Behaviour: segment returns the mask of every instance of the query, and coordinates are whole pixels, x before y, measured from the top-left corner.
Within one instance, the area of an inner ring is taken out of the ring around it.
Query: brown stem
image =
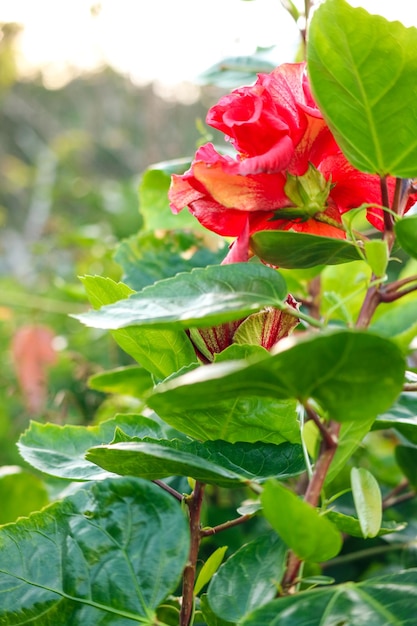
[[[328,436],[322,441],[322,445],[319,457],[316,463],[312,476],[305,493],[304,500],[312,506],[317,507],[319,503],[321,493],[329,468],[337,449],[338,443],[338,436],[341,428],[341,424],[330,420],[328,427]],[[302,562],[302,560],[290,551],[287,563],[287,569],[282,584],[285,593],[293,593],[294,584],[297,579]]]
[[[214,527],[202,529],[200,533],[201,537],[211,536],[218,533],[244,523],[252,518],[252,515],[247,514],[235,519],[218,525]]]
[[[152,481],[152,482],[160,487],[164,490],[166,491],[175,498],[181,502],[183,501],[184,496],[180,493],[162,481],[157,479]]]
[[[373,286],[368,289],[359,314],[356,324],[356,328],[367,328],[371,320],[376,309],[381,301],[381,294],[378,286]],[[375,280],[375,276],[373,276],[371,280]]]
[[[200,519],[205,485],[196,481],[194,490],[191,495],[185,498],[185,502],[189,510],[189,522],[191,541],[190,546],[189,559],[183,574],[182,600],[179,625],[181,626],[190,626],[193,613],[194,601],[194,586],[196,574],[196,567],[201,537],[200,530]]]

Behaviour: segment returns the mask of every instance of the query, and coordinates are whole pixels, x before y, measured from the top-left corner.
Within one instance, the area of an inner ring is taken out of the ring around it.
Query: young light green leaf
[[[131,328],[117,330],[112,333],[113,338],[124,351],[131,356],[158,379],[163,379],[196,360],[195,353],[191,343],[183,329],[165,329],[141,328],[129,327]],[[110,279],[97,276],[86,276],[81,279],[87,292],[88,297],[93,307],[97,309],[102,306],[109,305],[134,293],[131,289],[122,283],[116,283]]]
[[[264,515],[272,527],[286,544],[302,560],[317,562],[325,561],[337,555],[342,546],[342,538],[336,527],[329,520],[310,505],[302,500],[294,493],[276,481],[272,480],[267,482],[261,495],[261,500]]]
[[[39,510],[48,504],[50,500],[46,486],[40,478],[18,466],[3,466],[0,471],[0,500],[2,503],[0,510],[0,525],[16,521],[18,517],[25,516],[34,511]]]
[[[178,502],[168,494],[151,483],[133,478],[117,478],[94,483],[81,488],[73,495],[13,524],[3,526],[0,531],[0,622],[6,624],[27,624],[55,626],[106,624],[117,626],[130,622],[150,626],[155,623],[155,610],[162,601],[176,589],[189,552],[189,536],[187,520]]]
[[[305,592],[277,599],[256,610],[239,622],[239,626],[322,626],[326,623],[344,626],[400,626],[415,626],[415,608],[417,601],[417,569],[411,569],[400,572],[396,572],[387,576],[371,578],[358,584],[348,583]]]
[[[287,548],[281,539],[273,533],[267,533],[244,545],[224,563],[213,577],[208,588],[207,596],[209,604],[213,612],[224,621],[235,623],[251,611],[275,597],[277,589],[285,570]]]
[[[43,424],[33,421],[20,438],[18,445],[19,451],[24,460],[43,473],[74,481],[100,480],[110,474],[84,458],[86,451],[93,446],[112,441],[118,428],[129,435],[143,437],[147,436],[160,437],[164,435],[161,426],[149,418],[138,415],[119,415],[112,419],[102,422],[98,425],[89,427],[70,425],[60,426],[53,424]]]
[[[365,242],[364,247],[367,261],[376,277],[384,277],[389,259],[389,255],[387,243],[385,240],[375,239],[377,240],[369,240]]]
[[[353,467],[351,470],[351,479],[352,493],[356,511],[364,538],[373,537],[377,536],[381,528],[382,516],[382,498],[380,489],[378,483],[372,474],[366,468],[357,468]]]
[[[360,253],[356,245],[346,240],[289,231],[275,231],[269,230],[256,232],[251,238],[251,246],[254,251],[262,260],[280,267],[290,269],[306,269],[321,265],[329,265],[345,263],[361,259]]]
[[[325,514],[341,532],[353,537],[358,537],[362,538],[364,537],[359,519],[336,511],[329,511]],[[398,523],[391,521],[382,520],[380,528],[376,536],[382,536],[384,535],[402,531],[406,527],[406,523]]]
[[[307,52],[309,75],[314,97],[345,156],[357,169],[367,172],[408,178],[416,176],[417,148],[417,101],[410,87],[417,72],[417,28],[407,28],[399,22],[390,22],[378,15],[372,15],[361,8],[354,8],[344,0],[326,0],[314,14],[310,25]]]
[[[237,263],[193,269],[190,273],[180,273],[173,277],[159,281],[124,299],[96,310],[76,316],[82,322],[89,326],[114,330],[132,326],[138,326],[156,328],[172,328],[209,327],[244,317],[267,306],[281,308],[287,293],[285,282],[277,271],[259,263]]]
[[[202,482],[227,487],[232,487],[252,480],[261,483],[271,477],[283,479],[300,474],[304,469],[304,461],[301,446],[286,442],[279,445],[260,443],[252,444],[243,442],[233,443],[222,441],[207,441],[207,442],[155,439],[146,438],[140,441],[123,441],[91,448],[86,455],[86,459],[110,472],[122,475],[130,475],[155,480],[172,476],[186,476]]]
[[[225,554],[227,550],[228,546],[221,546],[210,555],[203,565],[198,575],[194,588],[194,595],[198,595],[205,585],[209,583],[211,579],[216,572],[220,566],[223,560]]]
[[[109,393],[127,395],[137,398],[142,398],[145,392],[152,388],[154,384],[151,374],[145,368],[135,365],[131,365],[110,370],[93,375],[87,380],[90,388]]]
[[[417,215],[411,215],[399,220],[395,224],[395,231],[398,242],[405,252],[415,259],[417,258]]]

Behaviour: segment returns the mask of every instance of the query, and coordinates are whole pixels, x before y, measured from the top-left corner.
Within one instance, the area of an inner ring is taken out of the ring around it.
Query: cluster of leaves
[[[104,393],[133,397],[136,409],[89,427],[33,422],[19,440],[19,451],[26,462],[68,487],[57,502],[0,529],[0,619],[6,624],[62,625],[66,624],[238,626],[317,625],[326,620],[342,624],[411,624],[416,620],[417,572],[412,559],[416,527],[417,395],[413,342],[417,336],[415,316],[417,275],[416,214],[392,215],[382,235],[370,234],[356,211],[347,226],[353,240],[286,231],[255,232],[251,244],[257,255],[248,263],[220,264],[227,251],[219,238],[204,234],[187,213],[170,217],[166,196],[171,174],[186,169],[184,162],[146,171],[140,187],[141,208],[149,229],[163,231],[157,236],[147,231],[121,245],[116,256],[124,274],[120,283],[107,276],[88,275],[81,279],[93,309],[76,317],[89,327],[108,331],[134,364],[93,375],[90,386]],[[408,85],[417,68],[417,31],[350,7],[344,0],[326,0],[311,20],[307,60],[314,95],[341,148],[356,168],[384,177],[389,174],[400,180],[415,177],[416,104]],[[192,342],[193,330],[220,327],[273,308],[300,320],[295,333],[268,351],[254,342],[234,342],[215,356],[213,364],[201,364]],[[212,523],[204,508],[211,499],[212,510],[226,495],[237,500],[233,518]],[[246,526],[253,531],[232,550],[221,539]],[[288,305],[289,292],[303,305],[298,312]]]

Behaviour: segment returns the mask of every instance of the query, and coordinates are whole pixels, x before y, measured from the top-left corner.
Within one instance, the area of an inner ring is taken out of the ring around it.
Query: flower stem
[[[191,540],[190,547],[189,558],[183,574],[182,600],[179,625],[182,626],[190,626],[192,619],[194,604],[194,588],[196,573],[196,567],[201,537],[200,524],[201,509],[202,505],[205,485],[196,480],[194,489],[191,495],[185,497],[184,501],[188,507],[189,513],[189,523]]]

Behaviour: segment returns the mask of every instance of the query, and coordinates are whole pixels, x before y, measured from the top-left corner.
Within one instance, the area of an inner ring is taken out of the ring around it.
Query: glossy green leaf
[[[257,256],[267,262],[283,268],[292,269],[304,269],[322,265],[330,265],[344,263],[361,259],[357,246],[346,240],[319,236],[306,233],[301,233],[289,231],[275,231],[269,230],[256,232],[251,238],[251,247]]]
[[[0,501],[2,505],[0,508],[0,525],[15,521],[18,517],[25,516],[46,506],[50,501],[46,487],[40,478],[17,466],[3,466],[0,470]]]
[[[416,260],[417,256],[417,215],[411,215],[399,220],[395,224],[395,230],[397,241],[406,253]]]
[[[221,546],[210,555],[203,565],[198,575],[194,588],[194,594],[198,595],[205,585],[209,583],[211,579],[218,569],[222,563],[223,559],[228,547],[226,546]]]
[[[399,22],[390,22],[377,15],[371,15],[361,8],[354,8],[344,0],[326,0],[314,14],[310,25],[307,52],[309,75],[315,99],[344,154],[355,167],[362,171],[407,178],[416,176],[417,148],[417,101],[411,88],[417,71],[417,28],[407,28]]]
[[[415,626],[415,609],[417,602],[417,569],[411,569],[377,578],[372,578],[358,584],[351,582],[345,584],[309,591],[275,600],[255,611],[239,622],[239,626],[321,626],[329,624],[340,626]]]
[[[350,536],[364,538],[359,519],[336,511],[326,511],[326,517],[338,528],[340,532]],[[382,536],[384,535],[402,531],[406,527],[406,523],[398,523],[391,521],[382,520],[381,525],[376,536]]]
[[[272,527],[286,544],[302,560],[317,562],[325,561],[337,555],[342,547],[342,537],[334,524],[294,493],[276,481],[272,480],[267,482],[261,495],[261,500],[264,515]]]
[[[235,626],[235,623],[225,621],[218,617],[212,610],[210,606],[207,598],[207,594],[203,594],[200,599],[200,607],[206,626]]]
[[[417,490],[417,448],[415,447],[398,445],[395,449],[395,456],[397,463],[404,474],[414,489]]]
[[[351,482],[353,499],[363,535],[365,538],[377,536],[381,527],[382,517],[382,498],[380,489],[377,481],[371,472],[364,468],[357,468],[353,467],[351,470]]]
[[[399,348],[390,341],[368,332],[343,330],[325,333],[308,335],[297,340],[293,337],[278,344],[279,353],[254,361],[231,361],[199,367],[188,373],[158,385],[148,400],[149,405],[168,423],[183,419],[184,413],[192,420],[194,412],[215,410],[231,400],[242,403],[249,399],[273,398],[277,400],[296,399],[302,403],[312,398],[334,419],[342,422],[371,419],[389,408],[397,398],[402,388],[404,378],[405,362]],[[285,350],[281,350],[284,345],[291,345]],[[183,430],[176,422],[174,427]]]
[[[167,329],[139,328],[132,328],[116,330],[111,334],[120,347],[157,378],[162,379],[177,371],[183,367],[196,360],[195,353],[191,343],[183,330]],[[83,283],[92,306],[96,308],[114,303],[134,293],[131,289],[122,283],[116,283],[112,280],[96,276],[86,276],[81,279]]]
[[[267,306],[282,307],[287,293],[284,280],[276,270],[258,263],[237,263],[195,269],[188,273],[182,273],[149,286],[125,299],[103,307],[98,310],[75,316],[88,326],[109,329],[119,329],[135,325],[157,328],[174,327],[183,328],[212,326],[244,317]]]
[[[187,520],[178,502],[168,494],[151,483],[137,479],[118,478],[102,481],[81,488],[73,495],[13,524],[0,528],[0,622],[9,626],[29,623],[34,626],[67,626],[71,624],[121,626],[137,623],[150,626],[154,624],[155,608],[176,588],[188,557],[189,539]]]
[[[126,475],[131,475],[154,480],[174,476],[182,476],[191,477],[204,483],[213,483],[227,488],[251,481],[262,482],[271,477],[284,479],[301,473],[304,469],[304,460],[301,446],[285,442],[279,445],[258,443],[254,444],[241,442],[232,444],[224,441],[210,441],[206,442],[154,439],[148,439],[141,441],[126,441],[91,448],[86,455],[86,459],[111,472]]]
[[[236,622],[246,614],[275,597],[280,582],[285,571],[287,548],[279,537],[271,533],[259,537],[244,545],[227,560],[219,569],[210,582],[207,594],[208,601],[213,612],[223,620],[231,622]]]
[[[88,383],[91,388],[109,393],[127,395],[141,399],[145,392],[152,388],[154,384],[153,378],[149,372],[142,367],[133,365],[110,370],[96,374],[90,377]]]
[[[413,444],[417,445],[417,394],[413,392],[403,392],[394,404],[389,410],[378,417],[374,424],[374,429],[383,429],[394,428]]]
[[[60,426],[51,423],[47,424],[42,424],[38,422],[31,422],[30,427],[23,433],[18,443],[18,448],[24,460],[42,472],[70,480],[98,480],[108,476],[108,473],[85,459],[85,452],[93,446],[112,441],[118,428],[130,435],[142,437],[148,436],[157,437],[163,436],[161,428],[154,420],[138,415],[122,415],[103,422],[96,426],[87,427],[70,425]]]

